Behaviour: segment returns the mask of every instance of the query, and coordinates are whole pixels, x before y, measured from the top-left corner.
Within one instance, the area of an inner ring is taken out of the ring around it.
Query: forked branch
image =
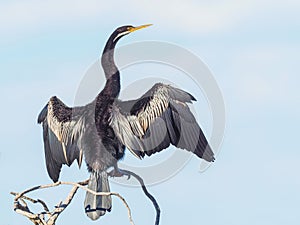
[[[51,184],[43,185],[36,186],[19,193],[11,192],[11,194],[15,196],[14,201],[14,210],[18,213],[26,217],[30,220],[36,225],[54,225],[58,217],[67,207],[71,202],[77,191],[79,187],[80,188],[91,193],[95,195],[100,195],[105,196],[112,195],[116,196],[121,199],[127,209],[128,213],[129,220],[131,225],[135,225],[134,224],[131,214],[131,210],[128,204],[124,198],[118,193],[112,192],[96,192],[89,189],[84,186],[88,184],[88,180],[85,181],[76,183],[72,182],[59,181]],[[66,198],[63,202],[58,203],[54,210],[50,212],[48,207],[45,202],[39,199],[36,200],[26,196],[27,193],[38,190],[54,187],[61,185],[69,185],[73,186],[71,190]],[[25,200],[35,203],[39,203],[44,207],[44,211],[37,213],[33,213],[29,208]]]
[[[86,186],[89,180],[86,180],[82,182],[73,182],[57,181],[59,182],[49,184],[36,186],[23,191],[19,193],[11,192],[11,194],[15,196],[14,201],[14,210],[18,213],[26,217],[36,225],[54,225],[56,221],[59,216],[67,207],[71,202],[79,188],[89,192],[95,195],[108,196],[114,195],[118,197],[123,203],[127,209],[129,221],[131,225],[135,225],[134,224],[131,213],[131,209],[126,201],[119,193],[113,192],[96,192],[89,189]],[[59,186],[60,185],[71,185],[72,187],[68,195],[64,201],[58,203],[54,210],[50,211],[48,206],[43,200],[30,198],[25,194],[38,190]],[[122,170],[125,174],[130,175],[136,178],[139,182],[145,194],[152,202],[156,210],[156,218],[155,225],[159,225],[160,209],[155,199],[147,190],[145,186],[144,182],[142,178],[136,174],[130,171]],[[41,204],[44,211],[37,213],[32,212],[29,207],[26,201],[36,204]]]

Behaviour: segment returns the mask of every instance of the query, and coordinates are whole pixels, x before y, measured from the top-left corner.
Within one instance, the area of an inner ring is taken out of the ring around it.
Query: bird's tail
[[[85,202],[84,203],[85,211],[87,215],[90,219],[95,220],[102,216],[107,212],[105,211],[110,211],[112,206],[112,201],[111,196],[103,196],[91,194],[90,192],[86,192]],[[108,178],[106,171],[104,171],[100,173],[94,172],[91,173],[88,185],[88,188],[96,192],[110,192],[110,190]]]

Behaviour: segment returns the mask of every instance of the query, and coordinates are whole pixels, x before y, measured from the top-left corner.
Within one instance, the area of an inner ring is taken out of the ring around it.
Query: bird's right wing
[[[82,134],[84,127],[84,122],[81,116],[76,116],[76,110],[74,113],[74,109],[68,107],[61,101],[56,97],[52,97],[44,108],[43,108],[38,117],[38,123],[42,123],[43,131],[43,135],[44,147],[47,170],[50,177],[55,183],[58,180],[60,171],[63,164],[70,166],[73,162],[76,159],[80,167],[82,160],[82,150],[80,147],[81,134]]]

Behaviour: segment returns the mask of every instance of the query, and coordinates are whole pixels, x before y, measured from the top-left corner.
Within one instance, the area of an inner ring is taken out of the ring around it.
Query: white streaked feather
[[[82,117],[80,117],[76,120],[72,120],[65,122],[59,122],[57,118],[54,114],[53,104],[50,99],[48,103],[48,112],[45,123],[46,121],[48,124],[48,129],[50,130],[49,135],[49,141],[52,154],[56,159],[60,163],[69,165],[73,162],[74,158],[74,152],[69,152],[67,145],[68,146],[72,146],[75,144],[79,149],[77,161],[79,166],[81,165],[82,161],[82,156],[83,154],[81,146],[81,138],[84,131],[84,121]]]
[[[163,149],[156,148],[162,143],[161,147],[164,148],[171,144],[167,142],[164,143],[167,131],[170,133],[169,142],[172,138],[172,143],[176,142],[176,136],[173,125],[173,120],[169,111],[172,100],[175,101],[184,107],[188,107],[185,102],[190,102],[195,99],[188,93],[182,90],[166,85],[159,83],[157,83],[140,98],[135,101],[138,103],[144,99],[150,99],[146,102],[140,102],[143,104],[132,114],[125,110],[127,106],[124,105],[128,104],[132,104],[132,100],[128,102],[122,102],[122,104],[115,104],[110,120],[110,124],[121,142],[136,156],[136,151],[141,151],[147,154],[154,154],[145,152],[154,149],[158,151]],[[121,110],[119,110],[123,103],[125,108]],[[191,115],[184,115],[184,117],[194,117]],[[150,134],[150,136],[145,136],[146,132]],[[164,113],[168,113],[166,115],[162,116]]]
[[[129,31],[125,31],[123,32],[118,34],[113,40],[114,43],[118,38],[127,34],[131,32]]]

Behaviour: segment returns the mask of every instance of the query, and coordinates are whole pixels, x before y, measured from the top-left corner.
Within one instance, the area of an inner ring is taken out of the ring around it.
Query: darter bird
[[[207,140],[187,104],[195,100],[193,96],[187,92],[169,85],[158,83],[139,98],[134,100],[122,101],[117,98],[120,92],[120,73],[114,61],[114,49],[118,41],[123,37],[133,32],[151,26],[149,24],[135,27],[130,25],[117,28],[111,35],[106,44],[100,61],[106,77],[106,82],[104,87],[92,102],[84,106],[74,107],[68,107],[59,99],[55,96],[51,98],[38,116],[38,123],[42,123],[43,133],[44,149],[48,174],[54,182],[58,181],[61,168],[63,164],[70,166],[75,159],[80,166],[84,157],[90,175],[88,188],[96,192],[109,192],[108,169],[113,168],[114,175],[120,175],[117,164],[118,160],[122,159],[126,148],[139,159],[143,158],[145,155],[149,156],[172,145],[192,152],[199,157],[209,162],[214,161],[214,154]],[[97,196],[87,192],[84,204],[86,214],[94,221],[111,209],[112,201],[110,196]]]

